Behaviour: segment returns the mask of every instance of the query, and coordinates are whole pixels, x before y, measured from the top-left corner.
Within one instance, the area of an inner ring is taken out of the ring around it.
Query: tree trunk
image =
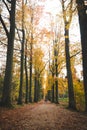
[[[52,103],[54,103],[54,83],[53,81],[52,90]],[[52,77],[54,80],[54,73],[52,73]]]
[[[18,104],[22,104],[24,102],[22,101],[23,95],[23,82],[24,68],[24,45],[25,37],[24,24],[24,0],[22,0],[22,36],[21,49],[21,62],[20,75],[20,84],[19,91]]]
[[[38,81],[37,92],[37,101],[41,100],[40,99],[40,77],[38,73],[38,79],[37,83]]]
[[[32,102],[32,42],[30,45],[30,82],[29,95],[29,102]]]
[[[57,62],[58,55],[57,44],[57,42],[55,47],[56,47],[54,50],[55,62],[55,70],[56,80],[55,78],[56,82],[55,80],[56,93],[56,103],[59,103],[58,96],[58,62],[57,64],[58,60]]]
[[[26,52],[25,57],[25,71],[26,83],[26,92],[25,103],[28,103],[29,98],[29,94],[28,90],[29,88],[28,79],[28,75],[27,62],[27,43],[26,41],[25,48]]]
[[[35,81],[34,94],[34,102],[38,102],[40,99],[40,93],[41,95],[40,89],[41,91],[40,82],[40,74],[42,71],[40,73],[39,68],[37,72],[35,69]]]
[[[21,46],[21,62],[20,75],[20,84],[19,91],[18,104],[22,104],[24,102],[22,101],[23,95],[22,97],[23,93],[23,80],[24,66],[24,46],[25,34],[24,29],[22,30],[23,36]]]
[[[58,71],[57,73],[58,69],[57,60],[56,58],[55,68],[56,66],[56,79],[55,83],[56,89],[56,103],[58,103],[59,105],[58,94]]]
[[[33,9],[31,7],[31,26],[32,30],[31,33],[31,37],[30,50],[30,82],[29,95],[29,102],[32,102],[32,55],[33,41],[33,31],[32,33],[33,29]]]
[[[37,73],[37,76],[35,80],[35,91],[34,95],[35,93],[34,101],[37,102],[39,101],[40,94],[40,90],[39,77]]]
[[[84,5],[84,0],[77,0],[77,6],[79,19],[80,31],[81,35],[81,39],[82,51],[82,55],[83,69],[83,79],[84,81],[83,80],[84,85],[85,99],[85,110],[87,113],[87,11],[86,13],[87,9],[87,5]]]
[[[69,108],[76,109],[76,104],[74,95],[74,91],[73,88],[74,90],[73,85],[72,75],[71,68],[70,58],[69,47],[69,30],[66,28],[68,24],[66,21],[65,26],[65,47],[66,61],[66,65],[67,73],[68,87],[69,101]]]
[[[13,59],[13,49],[14,45],[15,31],[15,14],[16,0],[12,1],[11,0],[11,4],[10,19],[10,31],[8,36],[8,40],[7,53],[6,67],[4,81],[3,91],[2,98],[2,105],[6,106],[10,106],[11,104],[11,87],[12,77],[12,73]]]
[[[35,81],[34,90],[34,102],[37,102],[38,101],[37,96],[37,89],[38,85],[37,74],[36,69],[35,72],[35,76],[34,83]]]
[[[34,102],[37,102],[37,80],[35,75],[34,84],[35,82],[34,87]]]

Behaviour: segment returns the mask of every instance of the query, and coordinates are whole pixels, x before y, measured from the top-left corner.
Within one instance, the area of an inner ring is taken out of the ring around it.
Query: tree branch
[[[3,45],[7,47],[8,45],[3,42],[0,40],[1,45]],[[22,50],[20,50],[16,48],[13,49],[20,52]]]
[[[18,29],[16,25],[15,26],[15,27],[17,31],[18,37],[20,42],[22,42],[19,32],[20,30],[22,33],[22,29]]]
[[[6,2],[4,1],[6,0],[3,0],[3,2],[5,5],[9,13],[10,13],[9,7],[8,6]]]
[[[4,29],[7,36],[8,37],[9,37],[9,33],[7,29],[3,19],[2,18],[1,13],[0,16],[0,20]]]
[[[41,74],[43,70],[44,70],[46,66],[49,61],[50,60],[48,60],[42,69],[39,74]]]
[[[81,51],[81,50],[75,54],[71,56],[70,55],[70,59],[74,57],[80,53]]]
[[[11,4],[11,0],[7,0],[7,2]]]
[[[7,46],[7,44],[6,44],[0,40],[1,45]]]

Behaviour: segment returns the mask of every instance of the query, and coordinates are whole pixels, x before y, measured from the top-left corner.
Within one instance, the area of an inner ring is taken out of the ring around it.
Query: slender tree
[[[24,66],[24,45],[25,37],[24,24],[24,0],[22,0],[22,36],[21,49],[21,61],[20,74],[20,84],[19,91],[18,104],[22,104],[23,103],[22,99],[23,97],[22,92],[23,94],[23,80]]]
[[[51,70],[53,82],[51,87],[52,95],[52,99],[51,100],[53,104],[55,101],[55,87],[54,78],[55,70],[55,66],[54,62],[55,64],[54,60],[53,58],[52,62],[52,66],[50,66],[50,72]]]
[[[37,82],[38,84],[37,79],[37,72],[35,67],[35,72],[34,85],[34,102],[37,102],[38,101],[37,96],[37,90],[38,92],[37,88],[38,86]]]
[[[66,6],[66,2],[67,2],[69,1],[66,1],[62,0],[62,4],[63,14],[65,29],[65,49],[66,61],[67,75],[68,87],[69,101],[69,108],[76,109],[76,104],[74,94],[73,81],[72,77],[71,64],[70,59],[69,44],[69,29],[72,18],[73,5],[73,1],[71,0],[70,0],[68,4],[67,3],[67,8]]]
[[[33,39],[33,35],[31,33],[31,37],[30,50],[30,78],[29,91],[29,102],[32,102],[32,47]]]
[[[55,101],[54,95],[55,96],[54,94],[55,90],[54,92],[55,88],[54,82],[53,80],[52,89],[52,100],[51,100],[53,104]],[[54,80],[54,73],[52,71],[52,77]]]
[[[57,43],[54,44],[56,44],[54,50],[55,62],[55,70],[56,80],[55,78],[56,82],[55,80],[56,93],[56,103],[59,103],[58,98],[58,50]]]
[[[81,36],[81,40],[82,50],[82,54],[83,68],[83,74],[84,84],[85,98],[85,110],[87,113],[87,1],[85,0],[76,0],[77,4],[78,13],[79,19],[80,30]]]
[[[34,78],[34,102],[38,102],[40,99],[41,95],[40,90],[41,92],[41,74],[42,76],[44,69],[45,71],[45,67],[47,63],[44,65],[44,62],[42,61],[43,55],[43,53],[41,49],[39,48],[38,48],[34,50],[34,59],[33,57],[34,65],[34,73],[35,71]],[[40,56],[39,54],[40,52]],[[38,57],[38,61],[37,59]]]
[[[33,45],[33,7],[30,7],[31,15],[31,35],[30,48],[30,78],[29,91],[29,102],[32,102],[32,59],[33,61],[32,57]]]
[[[36,70],[35,77],[35,81],[34,94],[34,102],[38,102],[39,101],[40,93],[40,78],[39,69],[38,72]]]
[[[29,89],[28,76],[28,71],[27,58],[27,42],[26,40],[25,47],[25,71],[26,83],[26,92],[25,103],[28,103],[29,99]]]

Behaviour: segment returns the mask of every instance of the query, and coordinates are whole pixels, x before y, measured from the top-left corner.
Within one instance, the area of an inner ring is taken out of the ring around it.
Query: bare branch
[[[0,40],[1,45],[7,46],[7,44],[6,44]]]
[[[44,70],[46,66],[49,61],[50,60],[48,60],[42,69],[39,74],[41,74],[43,70]]]
[[[23,31],[20,29],[19,30],[15,24],[15,27],[17,31],[18,37],[20,42],[22,42],[19,32],[19,31]]]
[[[8,29],[7,29],[3,19],[0,13],[0,20],[4,29],[7,36],[8,38],[9,36],[9,34]]]
[[[0,40],[1,45],[3,45],[7,47],[8,45],[1,41]],[[22,51],[16,48],[14,48],[14,50],[18,51]]]
[[[7,0],[7,2],[11,4],[11,0]]]
[[[80,51],[70,57],[71,58],[72,58],[81,53],[81,49]]]
[[[6,0],[3,0],[3,2],[5,5],[9,13],[10,13],[9,7],[8,6],[6,2],[4,1]]]

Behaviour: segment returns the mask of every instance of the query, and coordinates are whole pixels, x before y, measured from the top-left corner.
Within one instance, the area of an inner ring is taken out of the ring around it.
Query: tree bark
[[[73,84],[72,75],[71,66],[70,59],[69,46],[69,30],[66,28],[68,23],[66,21],[65,26],[65,47],[66,61],[67,75],[68,84],[68,88],[69,100],[69,108],[76,109],[76,104],[74,95]]]
[[[30,45],[30,80],[29,93],[29,102],[32,102],[32,42]]]
[[[82,52],[82,56],[83,70],[83,79],[84,81],[83,80],[84,85],[85,99],[85,110],[87,113],[87,11],[86,13],[87,9],[87,5],[84,4],[84,0],[77,0],[77,5],[79,20],[80,30],[81,36],[81,40]]]
[[[54,83],[53,81],[52,90],[52,103],[54,103]],[[54,73],[52,73],[52,77],[54,80]]]
[[[23,81],[24,67],[24,43],[25,35],[24,37],[25,33],[24,35],[24,29],[22,30],[23,36],[21,46],[21,62],[20,75],[20,84],[19,91],[18,104],[22,104],[23,102],[22,100],[23,96],[22,98],[23,92]]]
[[[56,89],[56,103],[60,104],[59,103],[58,96],[58,71],[57,73],[58,69],[57,70],[58,66],[56,63],[55,67],[56,65],[56,79],[55,83]],[[57,61],[56,60],[56,62],[57,62]]]
[[[20,84],[19,91],[18,104],[22,104],[24,102],[22,101],[23,95],[23,83],[24,69],[24,45],[25,37],[24,24],[24,0],[22,0],[22,36],[21,49],[21,61],[20,74]]]
[[[25,103],[28,103],[29,99],[29,90],[28,92],[29,88],[28,79],[28,74],[27,61],[27,43],[26,41],[25,48],[26,52],[25,57],[25,71],[26,83],[26,94]]]
[[[15,12],[16,4],[16,0],[12,1],[11,0],[11,4],[10,19],[10,31],[8,36],[8,40],[7,53],[6,67],[4,81],[3,91],[2,98],[2,102],[1,100],[2,104],[2,105],[7,106],[11,106],[11,89],[12,77],[12,73],[13,59],[13,49],[14,45],[15,31]]]
[[[37,97],[37,93],[38,89],[37,90],[38,85],[37,74],[36,69],[35,72],[35,76],[34,83],[35,81],[34,90],[34,102],[37,102],[38,101]]]
[[[37,92],[37,101],[41,100],[40,99],[40,75],[38,73],[38,78],[37,83],[38,81]]]
[[[58,63],[57,57],[58,59],[58,52],[57,48],[58,50],[57,46],[57,42],[55,47],[56,47],[54,50],[55,62],[55,70],[56,80],[55,78],[56,82],[55,80],[56,93],[56,103],[59,103],[58,96],[58,65],[57,61]]]
[[[32,25],[31,29],[32,27],[31,36],[30,50],[30,83],[29,86],[30,84],[29,89],[29,102],[32,102],[32,56],[33,42],[33,31],[32,33],[33,29],[33,9],[31,7],[31,27]]]

